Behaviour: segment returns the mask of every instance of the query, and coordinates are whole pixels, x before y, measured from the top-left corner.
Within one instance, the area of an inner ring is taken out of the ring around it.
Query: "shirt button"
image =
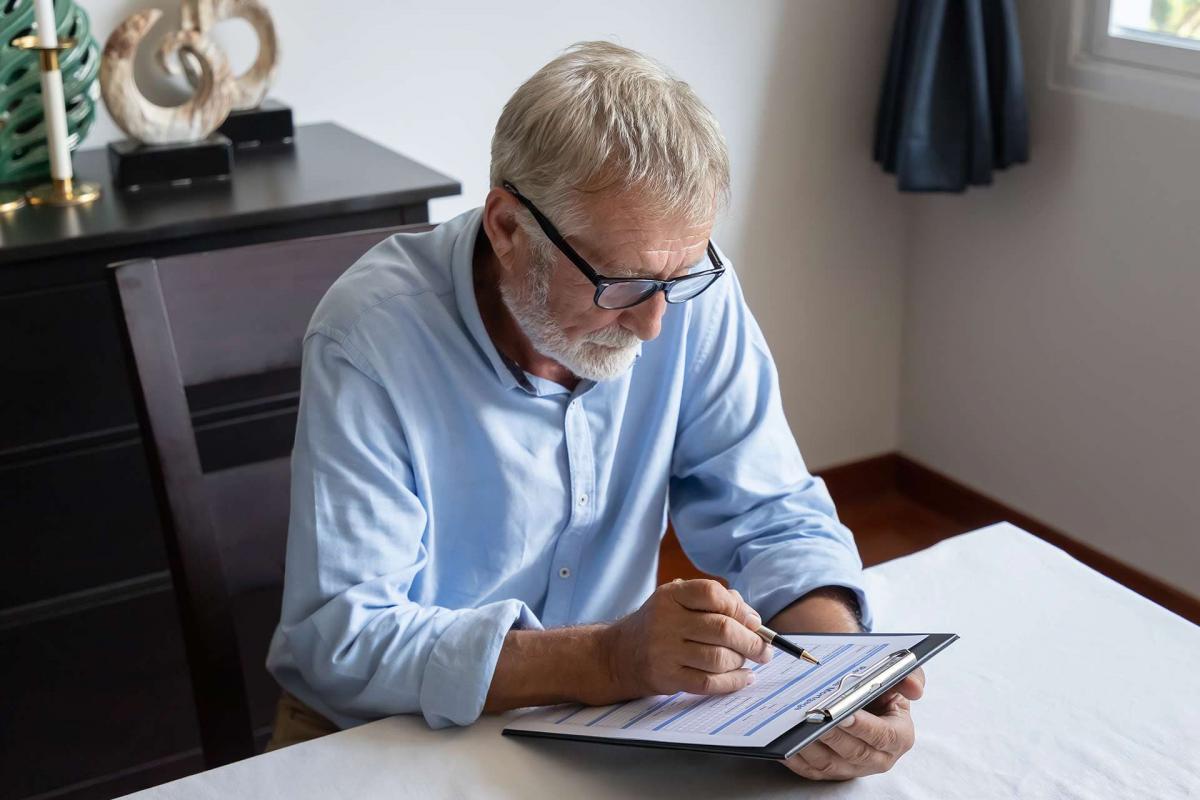
[[[571,572],[569,568],[564,566],[559,569],[559,577],[565,579],[570,577]]]
[[[578,503],[581,505],[586,505],[589,499],[587,494],[581,494],[578,499]]]

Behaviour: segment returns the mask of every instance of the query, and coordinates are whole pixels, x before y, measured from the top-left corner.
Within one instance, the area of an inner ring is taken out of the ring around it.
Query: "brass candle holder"
[[[25,197],[31,205],[76,206],[91,203],[100,197],[101,189],[98,184],[90,182],[75,182],[72,176],[61,178],[52,178],[51,182],[33,187],[26,192]],[[71,38],[58,39],[55,47],[42,47],[36,34],[15,38],[11,44],[16,48],[26,50],[36,50],[39,55],[38,63],[43,76],[51,72],[60,72],[59,53],[75,46],[77,42]],[[50,117],[53,112],[47,107],[51,99],[46,97],[45,86],[43,81],[44,118],[47,129],[47,147],[53,149],[56,145],[49,140]],[[66,160],[70,171],[70,153],[68,147]],[[0,210],[11,210],[4,208],[0,200]],[[65,120],[62,128],[66,132]],[[58,83],[61,87],[61,76]],[[65,106],[61,113],[65,114]]]
[[[26,198],[31,205],[48,205],[61,207],[85,205],[94,201],[100,197],[101,191],[99,184],[88,182],[75,183],[72,177],[65,179],[54,179],[48,184],[42,184],[29,189],[26,194]]]
[[[5,213],[14,211],[26,205],[25,195],[20,192],[5,189],[0,191],[0,213]]]

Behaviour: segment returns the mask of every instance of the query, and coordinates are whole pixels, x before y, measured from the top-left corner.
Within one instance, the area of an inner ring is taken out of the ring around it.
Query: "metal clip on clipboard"
[[[843,714],[862,705],[871,694],[891,684],[908,670],[917,660],[917,655],[906,649],[892,653],[876,665],[866,674],[851,672],[843,677],[834,691],[834,698],[826,704],[824,708],[812,709],[807,713],[806,722],[823,723],[836,719]],[[848,689],[844,689],[846,682],[857,681]]]

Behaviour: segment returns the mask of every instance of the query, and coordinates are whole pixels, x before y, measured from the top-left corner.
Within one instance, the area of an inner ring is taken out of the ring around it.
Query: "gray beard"
[[[595,381],[611,380],[625,373],[635,361],[639,340],[636,335],[616,325],[591,333],[576,341],[570,341],[548,311],[550,272],[550,265],[540,258],[532,265],[524,285],[515,289],[501,283],[500,291],[503,302],[535,349],[542,355],[553,359],[579,377]]]

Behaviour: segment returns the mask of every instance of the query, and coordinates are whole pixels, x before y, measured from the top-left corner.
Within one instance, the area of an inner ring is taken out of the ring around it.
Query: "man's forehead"
[[[656,235],[652,232],[630,232],[593,239],[596,255],[592,260],[593,266],[602,273],[611,277],[656,276],[660,273],[677,271],[694,265],[704,257],[708,237],[703,229],[683,235],[673,236]]]
[[[643,271],[687,265],[702,258],[713,226],[713,219],[699,221],[681,216],[666,216],[654,213],[635,200],[624,203],[609,200],[588,204],[579,238],[594,259],[593,266]]]

